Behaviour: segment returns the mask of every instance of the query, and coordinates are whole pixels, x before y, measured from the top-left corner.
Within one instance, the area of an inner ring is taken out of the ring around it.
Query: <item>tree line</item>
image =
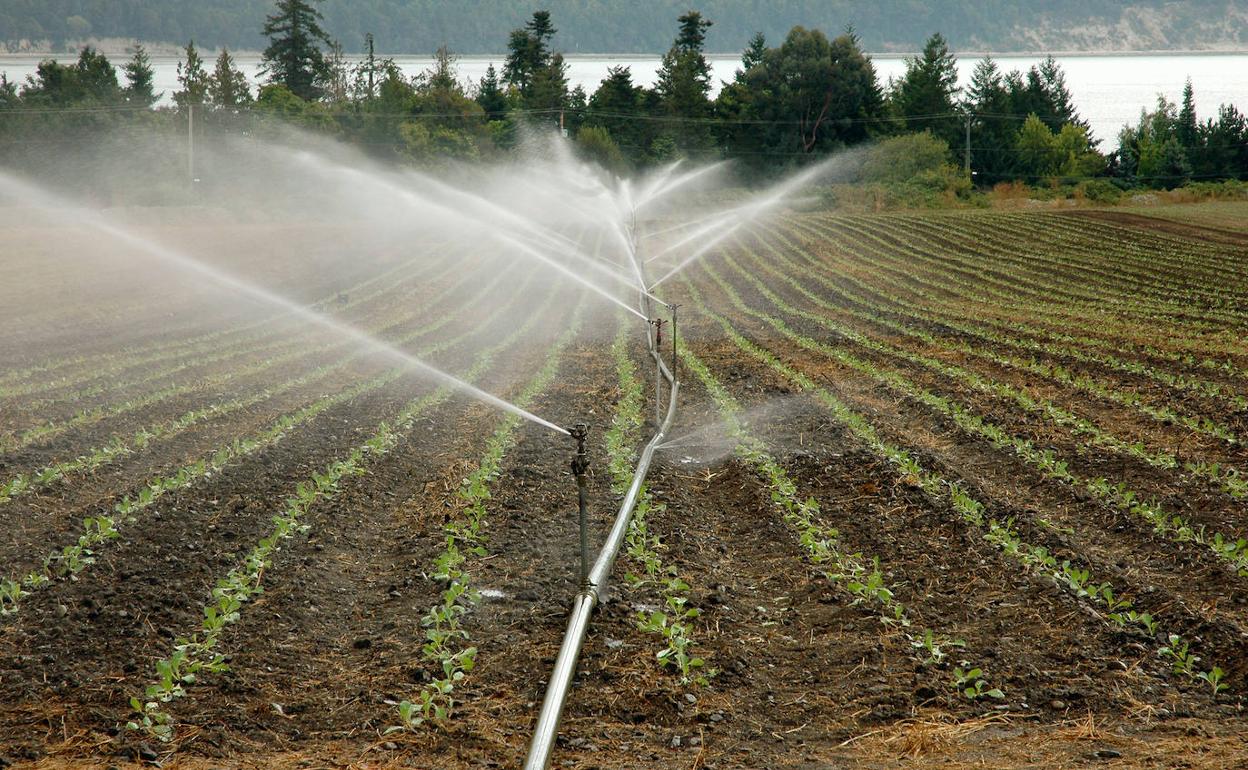
[[[185,47],[172,108],[154,109],[151,62],[140,45],[119,72],[103,55],[87,47],[72,64],[45,60],[24,85],[0,81],[0,142],[94,141],[101,128],[129,121],[176,130],[197,109],[199,131],[255,135],[264,125],[291,124],[332,135],[385,159],[432,164],[453,160],[489,160],[511,151],[527,128],[562,129],[583,154],[620,173],[687,157],[702,160],[730,158],[747,178],[767,178],[858,145],[878,148],[858,177],[958,191],[1014,180],[1035,184],[1100,179],[1119,186],[1176,187],[1193,179],[1248,179],[1248,123],[1233,105],[1222,105],[1217,117],[1197,122],[1190,82],[1179,106],[1163,98],[1133,126],[1125,126],[1113,150],[1101,151],[1076,109],[1060,66],[1051,57],[1025,71],[1003,72],[990,57],[978,62],[967,89],[958,89],[956,60],[942,34],[933,34],[897,80],[883,83],[853,28],[831,38],[819,30],[795,26],[774,46],[760,32],[749,41],[734,76],[714,97],[705,41],[714,22],[697,11],[681,13],[652,88],[635,83],[627,66],[615,66],[591,94],[569,84],[567,63],[553,43],[558,33],[552,12],[536,11],[507,37],[505,62],[473,84],[458,79],[453,53],[441,46],[431,70],[408,78],[392,60],[374,55],[370,37],[361,60],[350,61],[326,31],[316,0],[279,0],[261,28],[268,42],[263,53],[263,82],[252,86],[224,47],[210,67],[192,42]]]

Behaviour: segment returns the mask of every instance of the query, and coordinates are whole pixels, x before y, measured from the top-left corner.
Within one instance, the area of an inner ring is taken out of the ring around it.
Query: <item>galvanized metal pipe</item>
[[[675,414],[679,386],[651,343],[651,353],[664,376],[670,382],[670,397],[666,416],[656,433],[643,449],[630,486],[621,505],[612,529],[589,575],[587,583],[574,600],[566,632],[550,678],[524,766],[525,770],[546,770],[551,759],[563,708],[569,694],[577,663],[593,610],[602,598],[606,584],[624,540],[647,473],[657,447],[662,443]]]

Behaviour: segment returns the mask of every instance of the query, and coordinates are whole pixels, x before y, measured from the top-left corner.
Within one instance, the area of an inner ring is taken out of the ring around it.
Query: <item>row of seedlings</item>
[[[177,639],[170,654],[155,663],[155,677],[139,696],[130,699],[133,716],[127,727],[165,741],[174,738],[175,721],[167,705],[186,695],[186,687],[195,682],[201,674],[221,672],[227,668],[226,656],[217,649],[224,629],[239,620],[246,603],[264,591],[261,581],[285,541],[308,532],[311,526],[302,520],[317,501],[332,498],[339,490],[340,483],[348,477],[365,473],[368,466],[389,452],[412,431],[418,417],[452,397],[456,390],[447,384],[426,395],[408,402],[391,423],[382,422],[370,437],[308,480],[299,483],[281,511],[273,517],[274,528],[234,567],[212,589],[210,601],[204,605],[201,625],[191,636]],[[528,330],[526,325],[479,353],[472,367],[462,374],[461,379],[470,384],[491,368],[497,355],[523,337]],[[461,340],[448,340],[421,354],[426,355],[455,346]],[[553,291],[546,299],[548,304],[553,297]],[[478,330],[488,327],[488,320]]]
[[[686,285],[699,311],[718,324],[737,348],[811,395],[868,448],[892,465],[933,500],[946,500],[965,524],[979,531],[984,539],[1029,572],[1049,578],[1055,586],[1083,603],[1108,623],[1124,631],[1131,631],[1155,645],[1162,626],[1154,614],[1136,609],[1134,600],[1071,559],[1062,559],[1048,548],[1024,541],[1011,520],[1002,521],[990,515],[984,505],[965,490],[962,485],[925,468],[911,453],[884,440],[870,422],[812,379],[739,333],[726,318],[712,311],[705,303],[699,291],[686,278]],[[1174,672],[1205,683],[1215,695],[1225,689],[1225,671],[1216,665],[1207,670],[1199,668],[1200,658],[1186,639],[1169,632],[1165,643],[1157,646],[1157,654],[1170,662]]]

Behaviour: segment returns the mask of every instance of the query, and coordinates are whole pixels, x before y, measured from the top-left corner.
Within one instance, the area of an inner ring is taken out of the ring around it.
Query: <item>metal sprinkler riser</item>
[[[587,447],[588,427],[587,423],[577,423],[568,432],[576,443],[576,453],[570,465],[576,480],[578,492],[578,509],[580,544],[580,584],[583,590],[589,588],[589,551],[587,525],[588,494],[586,477],[589,466]]]

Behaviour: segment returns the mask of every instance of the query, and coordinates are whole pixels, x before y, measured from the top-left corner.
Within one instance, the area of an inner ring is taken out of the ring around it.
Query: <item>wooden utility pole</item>
[[[188,177],[189,183],[193,186],[195,181],[194,142],[194,113],[195,105],[189,102],[187,106],[188,128]]]
[[[965,171],[968,176],[971,174],[971,123],[972,115],[968,112],[966,116],[965,127]]]
[[[368,51],[368,99],[371,100],[374,96],[374,72],[375,68],[374,37],[371,32],[366,34],[366,40]]]

